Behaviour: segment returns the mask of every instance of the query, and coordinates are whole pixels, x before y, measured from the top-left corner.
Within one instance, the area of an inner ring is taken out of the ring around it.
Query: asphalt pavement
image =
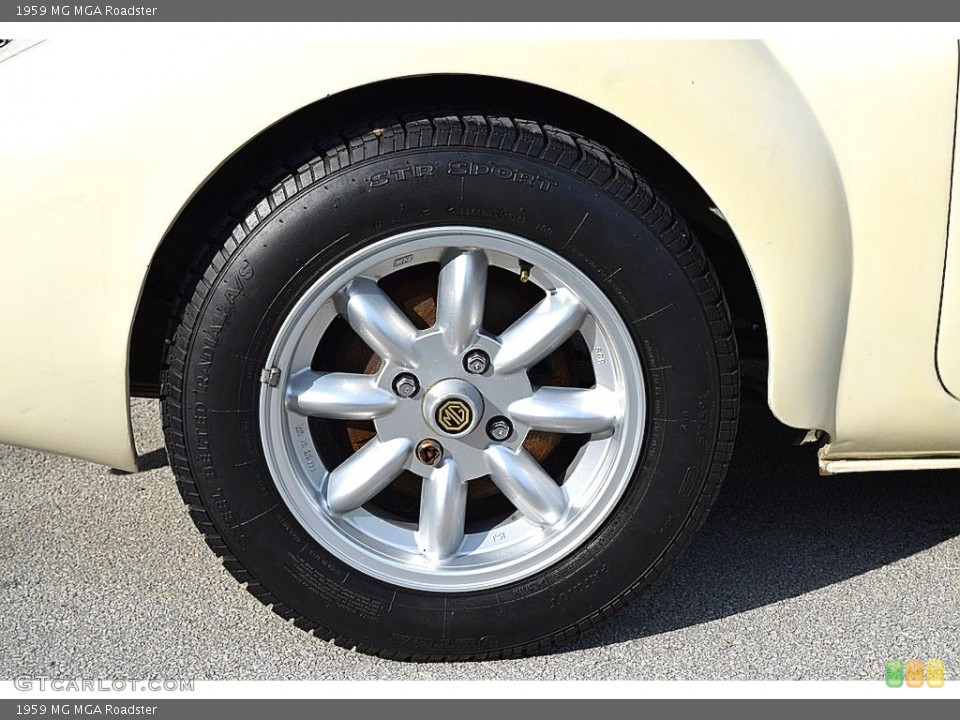
[[[375,659],[329,645],[287,624],[241,589],[202,542],[182,505],[164,455],[157,402],[134,401],[134,426],[149,469],[127,476],[83,462],[0,445],[0,680],[22,675],[110,678],[279,679],[872,679],[881,680],[886,659],[944,659],[948,680],[960,671],[960,472],[889,473],[822,478],[817,475],[814,448],[791,445],[797,433],[776,423],[760,398],[747,395],[744,400],[737,451],[716,507],[691,547],[653,589],[601,629],[546,655],[513,661],[417,665]]]

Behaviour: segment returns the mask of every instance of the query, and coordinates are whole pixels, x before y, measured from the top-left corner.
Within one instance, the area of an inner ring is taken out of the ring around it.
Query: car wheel
[[[537,651],[601,622],[657,577],[688,542],[718,491],[735,435],[738,389],[736,349],[727,308],[709,263],[685,222],[626,162],[594,142],[547,125],[499,117],[468,116],[425,119],[374,129],[320,155],[274,186],[217,246],[185,303],[165,362],[164,417],[169,456],[182,494],[205,540],[249,591],[283,617],[336,644],[389,658],[427,660],[509,657]]]

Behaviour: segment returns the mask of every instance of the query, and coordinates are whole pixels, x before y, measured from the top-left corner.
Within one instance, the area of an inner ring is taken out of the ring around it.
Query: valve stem
[[[522,261],[519,262],[520,270],[520,281],[524,283],[528,282],[530,277],[530,272],[533,266],[529,263]]]

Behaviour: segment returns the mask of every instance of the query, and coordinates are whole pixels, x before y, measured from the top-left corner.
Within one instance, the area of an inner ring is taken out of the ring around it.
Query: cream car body
[[[661,147],[697,181],[729,224],[756,283],[769,336],[769,403],[780,421],[797,428],[822,430],[830,437],[820,456],[823,470],[960,467],[960,237],[947,247],[957,96],[958,47],[953,41],[861,43],[655,42],[381,42],[359,54],[351,43],[185,44],[181,46],[134,42],[92,45],[56,39],[0,63],[0,155],[3,159],[0,216],[5,256],[0,272],[4,377],[0,380],[0,441],[78,457],[129,470],[137,465],[128,415],[131,332],[144,284],[165,235],[192,198],[230,157],[269,126],[311,104],[384,80],[439,74],[476,75],[522,81],[578,98],[621,119]]]

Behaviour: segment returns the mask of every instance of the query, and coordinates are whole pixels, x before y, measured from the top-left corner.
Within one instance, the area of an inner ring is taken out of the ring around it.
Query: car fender
[[[389,78],[438,73],[476,74],[526,81],[584,99],[632,125],[671,155],[703,186],[731,227],[753,274],[766,320],[770,355],[769,400],[776,415],[788,425],[833,431],[850,290],[851,231],[843,183],[831,148],[810,105],[769,47],[755,42],[381,41],[360,51],[350,42],[237,45],[225,40],[169,47],[132,40],[97,46],[59,39],[25,52],[0,66],[0,96],[13,99],[3,113],[0,154],[4,159],[0,215],[7,258],[0,272],[0,302],[8,311],[0,322],[4,346],[4,378],[0,385],[0,441],[74,456],[126,469],[136,467],[129,418],[127,367],[131,327],[150,262],[167,230],[200,187],[237,149],[278,120],[326,96]]]

